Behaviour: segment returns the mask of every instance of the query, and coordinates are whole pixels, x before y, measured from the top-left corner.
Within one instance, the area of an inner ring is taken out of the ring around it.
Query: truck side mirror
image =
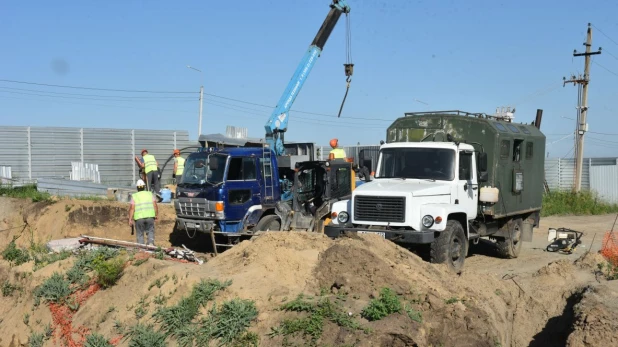
[[[487,171],[488,160],[487,159],[487,153],[483,152],[479,153],[478,167],[478,171],[485,172]]]
[[[478,181],[481,182],[487,182],[488,180],[488,175],[487,168],[488,164],[487,153],[483,152],[480,152],[478,158]]]

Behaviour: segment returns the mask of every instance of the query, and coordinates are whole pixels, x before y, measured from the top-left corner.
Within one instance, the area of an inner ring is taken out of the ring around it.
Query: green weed
[[[150,284],[148,289],[149,291],[155,286],[160,289],[164,283],[165,283],[169,280],[169,276],[167,275],[157,279]]]
[[[618,266],[615,266],[609,262],[604,262],[602,263],[598,263],[597,266],[599,270],[608,281],[618,279]]]
[[[138,320],[145,316],[147,314],[150,303],[146,300],[148,295],[144,295],[140,300],[137,305],[136,309],[134,311],[135,315]]]
[[[27,313],[25,313],[23,318],[23,322],[27,327],[29,324],[30,315]]]
[[[3,258],[11,263],[11,265],[18,266],[29,261],[30,257],[29,253],[26,249],[22,249],[17,247],[14,238],[1,253]]]
[[[89,335],[88,335],[84,344],[84,347],[113,347],[113,346],[104,336],[97,333],[93,333]]]
[[[541,216],[562,215],[598,215],[618,212],[618,204],[612,204],[601,201],[596,193],[589,191],[574,192],[570,191],[554,191],[548,194],[544,194],[543,197]]]
[[[20,286],[11,284],[8,280],[5,280],[2,285],[1,289],[3,297],[5,297],[12,296],[15,291],[17,290],[21,290],[21,288]]]
[[[456,303],[460,301],[461,300],[455,297],[452,297],[446,300],[445,301],[446,304],[452,304]]]
[[[139,266],[148,261],[149,258],[142,258],[144,259],[139,259],[134,261],[133,264],[133,266]]]
[[[51,202],[51,195],[46,192],[39,192],[36,187],[36,185],[25,185],[21,187],[15,187],[4,185],[0,185],[0,196],[4,196],[13,198],[30,199],[34,202]]]
[[[65,280],[63,275],[59,273],[54,272],[51,277],[46,280],[42,285],[38,287],[34,290],[33,294],[35,298],[35,304],[37,304],[41,298],[46,302],[63,303],[66,299],[71,293],[69,286],[69,282]]]
[[[29,337],[28,342],[28,346],[31,347],[43,347],[44,343],[48,338],[45,334],[32,332]]]
[[[404,308],[409,318],[414,321],[420,323],[422,323],[423,319],[422,316],[422,312],[414,310],[413,308],[407,305]]]
[[[272,329],[270,336],[284,336],[284,343],[287,343],[288,337],[300,334],[305,337],[309,337],[314,344],[322,335],[325,321],[327,320],[341,327],[345,327],[352,330],[364,330],[358,322],[354,318],[349,316],[339,305],[328,298],[321,298],[317,302],[307,299],[301,294],[297,298],[290,302],[283,305],[282,310],[288,311],[309,313],[304,317],[284,320],[279,326]]]
[[[116,257],[99,263],[95,266],[96,278],[97,282],[102,288],[108,288],[116,284],[122,275],[124,268],[125,263],[124,259],[120,257]]]
[[[153,316],[157,321],[161,322],[161,328],[168,335],[173,336],[185,326],[190,324],[197,315],[200,308],[213,299],[216,292],[225,288],[231,285],[231,280],[223,283],[217,280],[209,279],[207,280],[202,280],[194,286],[189,296],[183,298],[174,306],[162,308],[158,309]]]
[[[129,347],[167,347],[166,339],[166,335],[164,333],[155,331],[153,325],[144,325],[139,323],[128,331],[127,337],[131,337],[128,344]]]
[[[379,298],[371,300],[368,306],[362,310],[361,315],[369,321],[373,321],[382,319],[391,314],[401,312],[402,308],[402,304],[396,293],[389,288],[383,288],[380,293]]]
[[[219,339],[221,344],[229,344],[244,333],[251,323],[257,317],[258,312],[253,301],[235,298],[229,301],[224,302],[218,311],[214,307],[211,311],[211,316],[207,318],[206,322],[211,326],[210,336],[215,339]]]
[[[34,267],[33,271],[35,271],[46,266],[61,260],[63,260],[68,258],[73,254],[69,251],[63,251],[58,253],[34,253],[33,257],[34,261]]]

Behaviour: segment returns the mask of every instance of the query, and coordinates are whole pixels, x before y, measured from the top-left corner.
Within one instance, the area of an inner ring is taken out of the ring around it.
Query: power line
[[[603,49],[603,52],[610,55],[611,56],[615,59],[618,60],[618,56],[612,54],[611,52],[607,51],[607,49]]]
[[[179,113],[183,113],[194,114],[194,111],[174,110],[160,109],[146,108],[142,108],[129,106],[97,104],[85,103],[74,102],[62,100],[54,100],[56,99],[48,100],[35,99],[27,98],[23,98],[4,96],[0,95],[0,98],[12,99],[17,100],[24,100],[32,102],[32,101],[47,102],[57,102],[70,104],[92,106],[108,107],[117,108],[122,108],[143,110],[154,111],[166,112]]]
[[[606,34],[600,29],[595,25],[594,24],[590,24],[596,29],[603,35],[615,44],[618,45],[618,42],[613,39]]]
[[[50,95],[34,93],[11,91],[0,90],[0,93],[5,93],[25,95],[40,96],[45,97],[67,99],[89,100],[102,101],[110,101],[131,102],[143,102],[146,100],[126,99],[94,98],[74,96]],[[156,101],[181,101],[183,102],[192,101],[194,100],[180,99],[171,99],[173,100],[159,99],[155,98],[147,101],[149,102]]]
[[[62,85],[48,84],[31,82],[11,80],[0,79],[0,82],[15,83],[31,85],[45,86],[63,88],[77,89],[90,90],[109,91],[122,92],[149,93],[175,94],[196,94],[199,92],[163,91],[136,90],[118,89],[111,89],[88,87],[74,86]]]
[[[599,135],[614,136],[618,136],[618,133],[606,133],[600,132],[586,131],[589,133]]]
[[[593,61],[593,63],[599,66],[612,74],[616,76],[618,76],[618,73],[615,72],[600,64],[595,61]]]
[[[30,92],[43,93],[58,95],[66,95],[83,96],[92,97],[111,98],[134,99],[171,99],[194,100],[199,100],[195,97],[183,96],[131,96],[109,95],[91,94],[69,93],[56,92],[48,91],[33,89],[17,88],[7,87],[0,87],[0,89],[22,91],[26,91]]]

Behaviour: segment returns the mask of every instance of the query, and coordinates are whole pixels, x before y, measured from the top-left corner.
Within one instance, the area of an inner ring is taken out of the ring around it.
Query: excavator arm
[[[349,15],[350,9],[345,0],[333,0],[330,10],[322,25],[308,49],[305,53],[273,112],[265,125],[266,134],[265,138],[266,142],[274,151],[276,155],[285,155],[284,138],[284,134],[287,130],[290,109],[322,51],[329,37],[342,14]],[[352,71],[353,65],[348,62],[345,66],[346,77],[348,75],[348,84]]]

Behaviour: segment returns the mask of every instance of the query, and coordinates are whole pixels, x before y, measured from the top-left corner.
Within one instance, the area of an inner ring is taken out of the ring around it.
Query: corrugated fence
[[[188,131],[174,131],[122,129],[71,128],[44,127],[0,127],[0,166],[11,166],[13,179],[28,180],[43,178],[69,178],[72,169],[71,162],[91,163],[98,165],[102,183],[108,186],[131,186],[138,178],[138,170],[133,158],[144,148],[156,157],[161,167],[172,154],[173,149],[198,145],[198,142],[190,142]],[[164,170],[162,179],[167,180],[171,179],[173,161],[169,161]],[[194,150],[183,151],[184,156]]]

